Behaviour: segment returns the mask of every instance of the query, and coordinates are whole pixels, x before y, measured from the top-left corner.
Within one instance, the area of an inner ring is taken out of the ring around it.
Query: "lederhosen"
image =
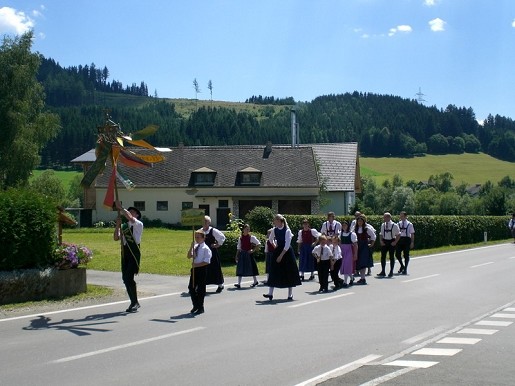
[[[391,223],[390,229],[387,229],[388,223],[384,222],[383,225],[383,231],[382,240],[385,245],[381,245],[381,263],[382,273],[386,272],[385,271],[386,265],[386,254],[389,253],[390,267],[390,271],[393,272],[395,261],[395,247],[391,245],[395,239],[393,236],[393,223]],[[386,233],[390,233],[389,234],[390,239],[386,239]]]
[[[408,232],[411,224],[410,222],[406,220],[406,227],[402,226],[403,221],[399,221],[398,225],[400,232],[400,238],[396,246],[396,257],[401,265],[401,270],[406,270],[409,263],[410,256],[409,258],[411,240],[411,236]],[[404,265],[402,259],[402,255],[404,255]]]

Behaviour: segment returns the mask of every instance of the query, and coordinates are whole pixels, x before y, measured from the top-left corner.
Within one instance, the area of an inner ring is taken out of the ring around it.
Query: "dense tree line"
[[[260,95],[258,96],[254,96],[253,94],[253,96],[245,100],[245,103],[249,103],[263,105],[295,105],[295,101],[293,97],[281,98],[276,98],[273,96],[266,96],[264,97]]]
[[[378,214],[388,211],[398,213],[402,210],[418,215],[486,215],[501,216],[512,212],[515,208],[515,180],[506,175],[502,180],[496,183],[489,181],[482,185],[478,191],[468,190],[465,184],[453,185],[453,175],[448,172],[436,175],[431,175],[426,184],[412,180],[405,183],[400,176],[396,175],[390,180],[386,180],[380,186],[372,179],[362,178],[363,189],[356,201],[355,207],[351,209],[351,214],[358,210],[365,213]]]
[[[54,60],[43,58],[38,77],[45,88],[48,106],[61,117],[62,129],[61,134],[44,149],[42,165],[68,164],[69,160],[93,147],[96,127],[103,118],[103,108],[110,108],[115,121],[121,123],[127,133],[153,123],[161,127],[152,140],[158,146],[176,146],[181,142],[187,145],[211,145],[264,144],[269,141],[276,144],[290,143],[290,110],[294,105],[300,127],[300,143],[325,143],[354,141],[359,143],[361,155],[377,157],[399,156],[410,157],[421,154],[476,153],[481,151],[503,160],[515,162],[515,123],[511,118],[489,115],[482,125],[477,122],[473,109],[451,105],[444,109],[426,106],[416,101],[395,96],[358,92],[320,96],[309,102],[295,103],[293,98],[282,98],[253,96],[245,102],[257,104],[255,109],[248,111],[217,107],[200,107],[187,116],[179,114],[172,103],[164,99],[150,98],[145,84],[124,87],[117,81],[108,82],[109,70],[97,68],[94,64],[63,69]],[[108,95],[123,93],[142,98],[137,102],[117,98],[116,107],[111,106],[113,99]]]
[[[110,73],[107,67],[97,68],[95,64],[74,66],[66,68],[61,67],[55,60],[40,56],[41,64],[38,73],[38,80],[43,84],[46,94],[46,104],[52,106],[78,106],[88,104],[95,104],[96,100],[95,92],[106,92],[117,93],[140,96],[149,96],[147,85],[142,81],[139,86],[135,83],[130,85],[123,86],[122,82],[116,80],[108,81]]]

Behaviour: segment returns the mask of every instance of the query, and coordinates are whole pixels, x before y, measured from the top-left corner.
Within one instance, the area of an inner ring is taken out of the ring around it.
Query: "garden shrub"
[[[54,252],[57,242],[56,222],[57,218],[55,205],[40,194],[25,190],[12,189],[0,192],[0,217],[4,225],[0,229],[0,271],[34,268],[43,268],[53,264],[54,260]]]

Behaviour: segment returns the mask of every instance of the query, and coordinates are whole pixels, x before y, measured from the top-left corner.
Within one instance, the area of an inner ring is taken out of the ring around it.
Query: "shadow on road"
[[[111,313],[90,315],[81,319],[63,319],[60,321],[52,322],[51,318],[41,315],[36,318],[31,320],[29,326],[22,328],[25,330],[48,330],[50,329],[67,331],[79,336],[85,336],[90,335],[95,332],[107,332],[112,330],[106,328],[94,327],[97,326],[102,326],[108,324],[117,323],[117,321],[111,321],[108,319],[129,315],[124,312],[115,312]]]

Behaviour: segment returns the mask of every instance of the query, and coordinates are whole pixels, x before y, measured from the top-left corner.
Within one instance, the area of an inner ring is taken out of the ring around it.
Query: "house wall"
[[[321,200],[321,204],[319,212],[324,213],[331,211],[338,215],[345,215],[349,213],[350,207],[354,205],[355,201],[355,196],[354,192],[345,192],[324,192],[324,196]]]
[[[119,197],[124,207],[135,206],[136,201],[145,201],[145,210],[141,210],[142,215],[151,220],[159,219],[165,223],[176,224],[181,222],[181,212],[183,208],[183,203],[191,203],[191,207],[196,208],[205,206],[209,206],[209,213],[213,224],[217,224],[217,209],[219,206],[219,200],[224,200],[228,201],[228,208],[232,207],[232,199],[229,197],[208,197],[198,198],[193,195],[188,195],[184,189],[138,188],[132,191],[128,191],[124,189],[119,189]],[[102,205],[107,189],[97,188],[96,193],[97,209],[94,214],[94,222],[115,220],[117,213],[107,209]],[[157,201],[168,201],[168,206],[167,210],[157,210]]]

